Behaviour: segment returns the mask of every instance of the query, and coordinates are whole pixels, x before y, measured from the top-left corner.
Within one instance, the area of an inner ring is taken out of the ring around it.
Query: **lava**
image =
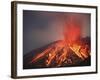
[[[70,64],[74,64],[74,61],[70,58],[72,57],[68,55],[70,55],[70,53],[74,52],[72,53],[80,58],[78,59],[81,59],[83,61],[90,56],[90,48],[89,46],[91,45],[86,44],[83,42],[82,42],[80,38],[81,38],[81,28],[80,24],[75,21],[76,20],[70,19],[69,21],[64,28],[64,33],[63,37],[64,35],[64,40],[61,41],[57,43],[55,43],[51,45],[41,53],[37,54],[39,55],[34,56],[30,62],[30,64],[33,64],[44,58],[45,58],[45,65],[46,67],[55,66],[55,67],[64,65],[68,64],[72,65]],[[66,27],[67,26],[69,27]]]
[[[44,56],[46,58],[45,63],[46,66],[48,67],[53,65],[54,62],[55,64],[55,66],[61,66],[63,64],[73,64],[73,61],[72,60],[68,58],[69,52],[69,50],[72,50],[76,56],[77,55],[81,60],[82,58],[82,61],[86,59],[89,55],[89,53],[90,53],[88,49],[89,47],[87,45],[83,45],[86,47],[84,48],[80,45],[76,43],[72,44],[74,45],[71,45],[67,46],[69,45],[66,46],[65,44],[61,45],[62,41],[61,43],[57,43],[57,45],[55,44],[51,45],[53,46],[49,46],[49,48],[48,48],[41,53],[34,57],[30,63],[32,64],[33,63],[37,62],[43,58]],[[59,46],[60,45],[62,46]]]

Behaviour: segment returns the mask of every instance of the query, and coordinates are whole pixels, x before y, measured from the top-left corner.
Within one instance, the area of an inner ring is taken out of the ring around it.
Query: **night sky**
[[[62,40],[64,39],[63,32],[65,28],[63,27],[67,27],[66,29],[69,27],[65,25],[71,22],[70,21],[71,18],[78,22],[79,25],[80,23],[82,30],[82,35],[81,33],[82,37],[83,37],[89,36],[90,38],[90,16],[92,15],[85,13],[71,13],[65,12],[67,13],[63,12],[53,12],[39,11],[23,10],[23,54],[29,53],[31,51],[37,48],[39,48],[50,43],[58,40]]]

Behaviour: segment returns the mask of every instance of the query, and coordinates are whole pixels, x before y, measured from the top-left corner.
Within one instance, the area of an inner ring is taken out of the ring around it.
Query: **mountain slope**
[[[41,48],[39,48],[30,52],[25,55],[24,54],[23,62],[24,60],[23,64],[24,62],[23,67],[25,69],[40,68],[60,67],[76,66],[86,66],[90,65],[90,50],[89,45],[90,47],[90,42],[89,38],[82,38],[81,41],[82,44],[77,44],[77,43],[70,45],[66,44],[64,41],[60,40],[49,44]]]

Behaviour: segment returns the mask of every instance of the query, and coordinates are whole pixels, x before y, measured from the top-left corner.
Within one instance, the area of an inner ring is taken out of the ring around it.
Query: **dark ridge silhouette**
[[[44,55],[40,58],[34,62],[30,62],[36,57],[41,54],[43,54],[41,53],[50,47],[51,47],[51,50],[55,49],[56,45],[57,44],[64,42],[62,41],[64,40],[59,40],[54,42],[53,42],[47,45],[37,49],[33,50],[32,51],[28,53],[23,56],[23,69],[34,69],[39,68],[37,69],[42,68],[48,68],[63,67],[68,67],[83,66],[90,66],[91,64],[90,65],[91,61],[91,56],[90,55],[86,58],[83,60],[77,55],[76,55],[74,51],[72,51],[69,47],[68,50],[67,55],[67,59],[60,64],[62,65],[59,66],[55,58],[53,59],[50,66],[46,66],[45,61],[46,63],[47,57],[47,56],[49,53],[49,52]],[[86,38],[82,38],[79,40],[82,44],[81,45],[87,44],[89,47],[90,48],[91,43],[90,42],[90,38],[88,37],[84,37]],[[63,48],[57,52],[57,54],[58,60],[60,58],[61,55],[62,57]],[[59,55],[60,53],[60,56]]]

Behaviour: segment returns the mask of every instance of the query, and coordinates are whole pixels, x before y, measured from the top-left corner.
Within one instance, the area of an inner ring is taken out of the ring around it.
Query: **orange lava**
[[[52,65],[52,61],[55,61],[57,65],[57,66],[61,66],[63,62],[67,63],[65,64],[70,63],[70,64],[74,62],[71,61],[71,59],[67,59],[68,51],[69,49],[73,51],[74,53],[75,54],[81,59],[83,60],[87,58],[90,54],[90,50],[88,48],[90,47],[87,45],[80,45],[82,44],[77,42],[79,39],[81,35],[81,28],[79,24],[72,20],[70,23],[65,26],[64,31],[64,38],[66,38],[62,41],[56,44],[57,43],[50,45],[52,46],[50,46],[45,50],[41,53],[34,57],[30,63],[34,63],[39,60],[44,56],[46,57],[46,61],[45,62],[46,66],[48,66]],[[66,27],[67,26],[69,27]]]

